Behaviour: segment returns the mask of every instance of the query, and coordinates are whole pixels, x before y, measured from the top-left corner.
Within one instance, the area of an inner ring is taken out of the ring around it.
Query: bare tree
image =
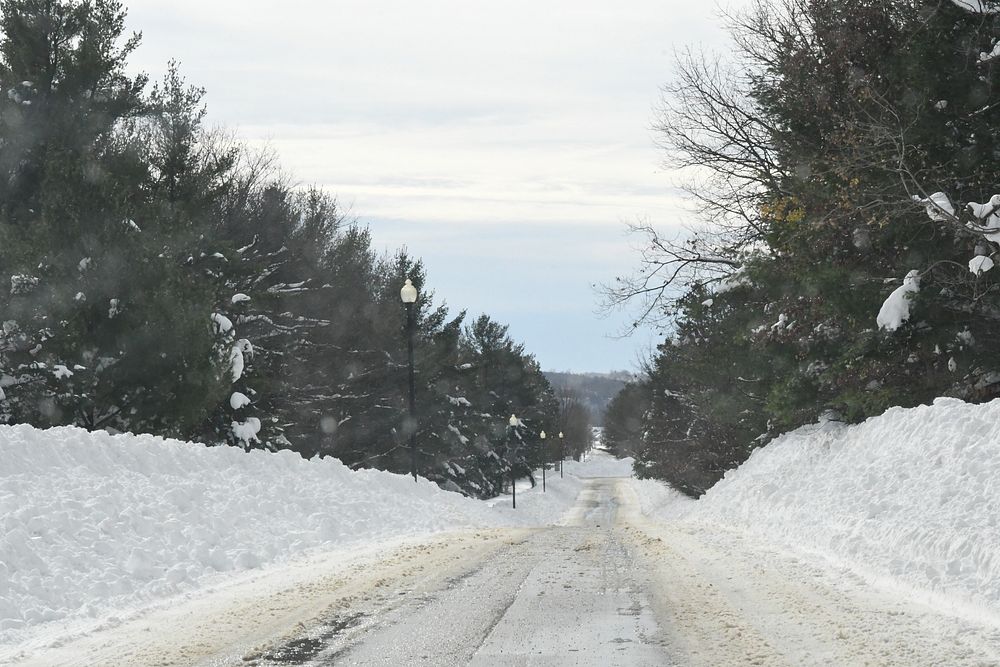
[[[665,238],[649,223],[633,225],[630,230],[641,237],[640,264],[636,272],[600,287],[603,304],[606,311],[638,306],[633,328],[645,323],[661,323],[670,319],[676,300],[694,286],[720,282],[739,269],[750,252],[764,247],[759,211],[767,193],[780,191],[785,174],[774,153],[772,138],[776,132],[751,94],[753,80],[742,65],[688,50],[678,56],[676,81],[663,87],[660,109],[653,127],[659,145],[666,153],[663,167],[687,174],[682,189],[693,199],[702,222],[697,228],[689,227],[675,238]]]

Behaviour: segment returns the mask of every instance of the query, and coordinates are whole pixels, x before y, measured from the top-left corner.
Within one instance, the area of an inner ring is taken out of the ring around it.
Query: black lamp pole
[[[560,460],[559,464],[560,474],[560,478],[564,477],[563,476],[563,462],[564,458],[563,439],[563,434],[561,431],[559,434],[559,446]]]
[[[516,416],[512,414],[509,420],[508,437],[508,460],[509,464],[512,489],[512,509],[516,509],[516,481],[514,465],[514,449],[513,445],[514,435],[514,430],[518,422]]]
[[[543,494],[546,490],[546,479],[547,457],[547,451],[545,446],[546,440],[546,436],[545,431],[541,431],[540,436],[542,455],[542,459],[543,467],[542,465],[543,481]]]
[[[415,384],[414,351],[413,303],[407,303],[408,354],[409,366],[409,403],[410,425],[411,430],[410,437],[411,463],[411,470],[415,483],[417,480],[417,467],[416,438],[417,422],[415,402]]]
[[[407,278],[403,287],[400,291],[401,300],[406,305],[409,373],[408,381],[409,387],[409,435],[411,455],[411,472],[416,483],[417,481],[417,464],[416,441],[417,422],[415,402],[414,338],[414,323],[413,306],[417,299],[418,293],[416,287],[412,285],[411,280]]]

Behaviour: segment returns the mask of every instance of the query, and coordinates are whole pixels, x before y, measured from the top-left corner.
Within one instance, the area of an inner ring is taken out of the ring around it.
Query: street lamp
[[[541,441],[542,457],[542,461],[543,465],[542,469],[543,475],[543,494],[546,489],[546,476],[547,458],[546,454],[545,445],[546,434],[544,430],[542,430],[539,435]]]
[[[508,434],[508,461],[510,469],[511,482],[512,486],[512,508],[516,510],[516,482],[513,458],[513,438],[514,430],[519,423],[516,417],[513,413],[508,420],[509,427]]]
[[[560,463],[559,462],[560,476],[562,479],[563,475],[563,463],[564,457],[563,440],[564,434],[560,431],[558,435],[559,439],[559,443]]]
[[[418,291],[408,277],[400,291],[400,297],[407,309],[407,327],[409,374],[409,419],[411,459],[411,471],[415,482],[417,481],[416,458],[416,437],[417,423],[415,403],[414,340],[414,325],[413,306],[418,296]]]

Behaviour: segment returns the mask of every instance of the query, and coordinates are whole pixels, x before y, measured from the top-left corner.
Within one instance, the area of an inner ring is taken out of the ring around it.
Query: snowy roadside
[[[517,511],[509,509],[509,497],[483,502],[442,490],[428,481],[372,470],[352,471],[333,459],[307,461],[292,453],[245,452],[235,448],[205,446],[151,436],[111,435],[70,428],[40,430],[21,425],[0,427],[0,605],[0,661],[20,651],[19,647],[49,644],[114,626],[151,608],[199,595],[205,590],[247,581],[311,558],[352,559],[352,549],[381,545],[386,549],[402,539],[470,529],[542,525],[558,522],[577,496],[587,464],[568,463],[563,479],[549,471],[547,488],[519,489]]]
[[[745,464],[731,472],[696,502],[654,481],[632,480],[644,513],[657,520],[708,536],[721,531],[735,532],[835,571],[849,570],[872,585],[985,624],[1000,626],[1000,446],[1000,400],[976,406],[954,399],[937,399],[933,405],[908,409],[896,408],[856,426],[828,423],[803,427],[756,451]]]
[[[410,595],[422,595],[421,591],[447,584],[448,577],[458,577],[495,550],[520,539],[529,529],[506,528],[450,532],[384,540],[350,547],[316,551],[257,570],[218,576],[200,589],[185,595],[166,598],[93,629],[76,622],[77,632],[69,632],[73,623],[51,623],[38,627],[30,639],[16,646],[0,647],[0,664],[22,667],[84,666],[123,667],[257,664],[254,657],[299,635],[303,629],[328,622],[331,610],[356,609],[358,605],[392,605]]]

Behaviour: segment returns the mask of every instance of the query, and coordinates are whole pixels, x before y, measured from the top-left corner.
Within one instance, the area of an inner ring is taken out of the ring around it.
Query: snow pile
[[[948,597],[1000,610],[1000,399],[980,406],[940,397],[933,405],[908,409],[894,408],[857,426],[830,423],[798,429],[757,450],[745,464],[729,473],[698,502],[670,502],[658,515],[731,524],[776,541],[816,552],[871,575]]]
[[[568,467],[561,478],[557,467],[550,467],[546,473],[546,483],[543,492],[542,470],[534,470],[534,487],[529,478],[522,478],[517,480],[517,509],[512,511],[512,498],[508,493],[485,501],[488,506],[513,515],[521,525],[528,525],[532,526],[558,524],[566,517],[567,512],[573,505],[583,485],[582,477],[570,473]]]
[[[542,470],[534,470],[534,487],[528,478],[519,479],[517,485],[517,508],[515,517],[523,525],[543,525],[558,524],[572,517],[566,513],[573,507],[586,479],[609,477],[632,477],[633,458],[618,459],[604,451],[593,449],[585,455],[585,461],[565,460],[561,475],[558,462],[551,463],[546,472],[547,483],[543,487]],[[486,501],[491,507],[508,508],[513,504],[510,495],[503,495]]]
[[[641,511],[645,515],[671,518],[686,515],[693,508],[696,501],[660,481],[652,479],[632,479],[631,485],[639,502]]]
[[[598,450],[590,451],[585,462],[578,462],[574,460],[568,460],[564,462],[564,473],[570,475],[581,478],[614,477],[631,477],[633,473],[633,465],[634,459],[628,457],[619,459]]]
[[[0,645],[24,643],[49,620],[77,625],[83,631],[175,595],[212,585],[241,571],[287,562],[310,551],[334,554],[353,545],[457,529],[558,523],[573,505],[586,477],[631,474],[631,460],[622,463],[603,453],[594,453],[586,463],[566,462],[564,478],[550,468],[544,493],[539,470],[533,489],[528,479],[518,480],[517,510],[510,509],[510,495],[483,502],[445,491],[426,480],[372,470],[352,471],[334,458],[305,460],[293,452],[244,451],[234,447],[211,447],[145,435],[112,435],[68,427],[43,430],[20,424],[0,429]]]
[[[469,526],[501,525],[526,522],[542,513],[498,511],[481,502],[443,491],[428,481],[372,470],[352,471],[333,458],[308,461],[291,452],[246,452],[234,447],[209,447],[151,436],[113,435],[67,427],[42,431],[25,425],[0,427],[0,634],[0,644],[18,640],[26,628],[54,619],[100,618],[113,610],[126,609],[204,585],[205,577],[285,560],[313,547],[345,545]]]

